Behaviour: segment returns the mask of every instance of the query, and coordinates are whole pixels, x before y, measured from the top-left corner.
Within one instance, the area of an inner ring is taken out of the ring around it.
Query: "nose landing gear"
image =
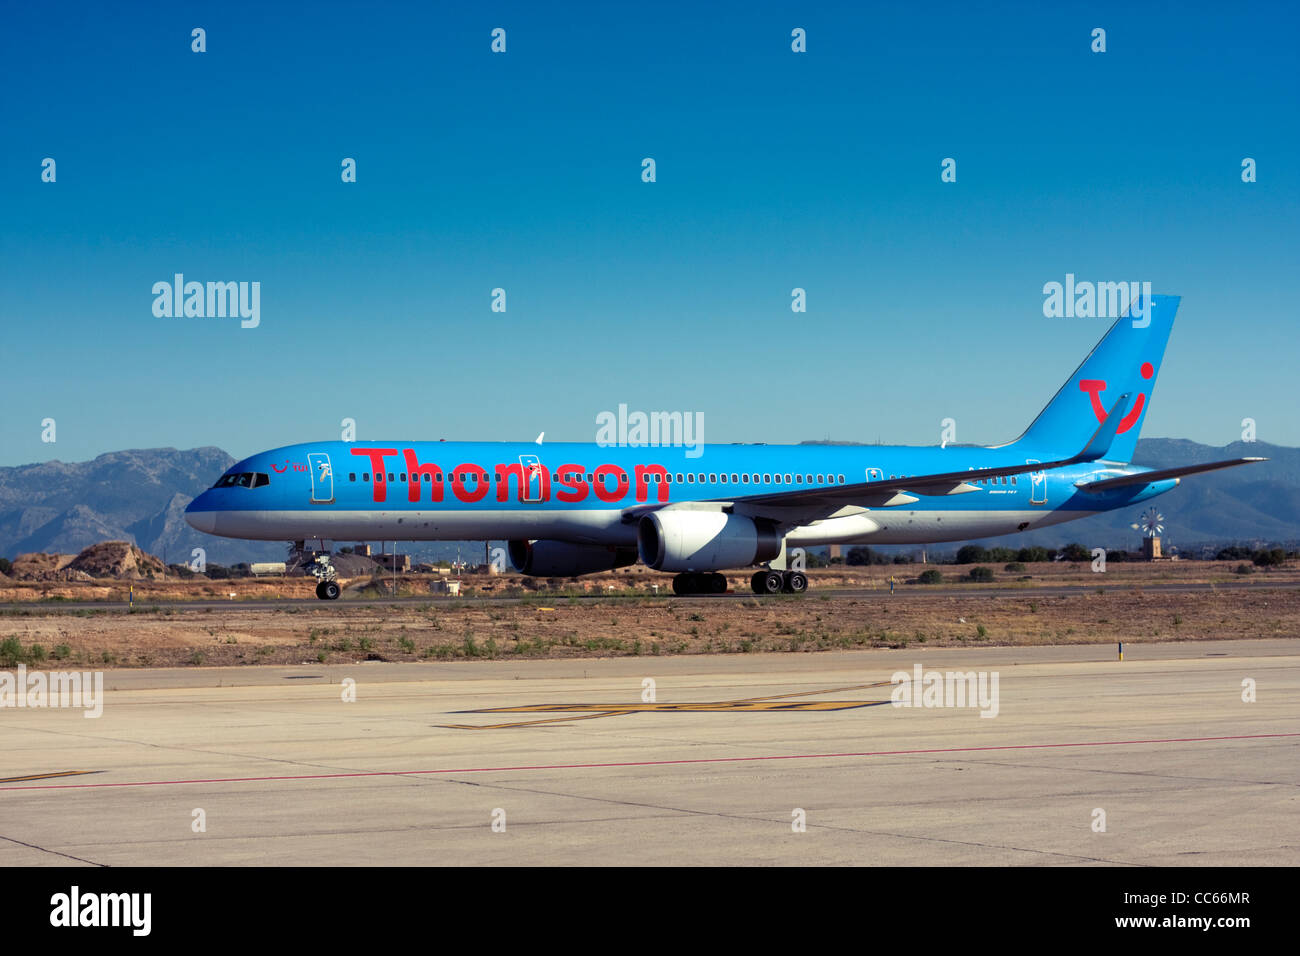
[[[339,598],[341,589],[337,581],[338,571],[332,566],[329,555],[319,555],[310,563],[304,566],[305,571],[317,578],[316,595],[321,600],[334,600]]]

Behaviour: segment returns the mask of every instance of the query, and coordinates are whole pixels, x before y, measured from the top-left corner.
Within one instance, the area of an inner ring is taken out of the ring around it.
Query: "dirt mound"
[[[61,580],[58,574],[76,559],[75,555],[36,552],[19,555],[13,562],[9,576],[16,580]]]
[[[128,542],[111,541],[89,546],[67,564],[67,570],[74,572],[82,572],[90,578],[116,578],[139,579],[153,575],[161,577],[166,573],[161,561]]]

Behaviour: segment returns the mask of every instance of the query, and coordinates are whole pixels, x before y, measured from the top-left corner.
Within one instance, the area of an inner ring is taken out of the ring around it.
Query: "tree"
[[[955,559],[957,564],[971,564],[988,560],[988,553],[986,549],[981,546],[975,545],[966,545],[959,549]]]
[[[1062,551],[1065,559],[1072,562],[1080,562],[1090,560],[1091,555],[1089,550],[1080,544],[1072,542],[1066,545]]]
[[[868,565],[872,563],[872,553],[870,547],[860,546],[855,546],[848,550],[845,560],[847,565],[856,566]]]
[[[994,580],[994,573],[992,569],[986,566],[981,566],[972,567],[968,573],[969,580],[977,582],[990,582]]]

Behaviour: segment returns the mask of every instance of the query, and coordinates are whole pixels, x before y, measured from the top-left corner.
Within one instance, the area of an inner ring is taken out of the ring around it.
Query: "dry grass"
[[[532,594],[522,602],[488,603],[475,598],[394,604],[358,600],[275,608],[237,602],[225,609],[150,607],[139,598],[133,613],[116,606],[86,611],[41,604],[0,612],[0,638],[16,637],[24,647],[39,642],[47,652],[66,645],[68,665],[147,666],[332,663],[360,660],[436,660],[813,651],[877,647],[1021,645],[1283,637],[1300,637],[1300,582],[1294,568],[1242,578],[1223,566],[1189,562],[1181,565],[1115,566],[1103,576],[1059,566],[1030,566],[1033,584],[1105,583],[1105,594],[1092,589],[1064,596],[1041,594],[1027,581],[1022,595],[989,598],[907,584],[891,599],[883,582],[893,572],[902,580],[916,575],[916,566],[853,570],[851,585],[878,588],[878,596],[836,597],[816,592],[842,573],[812,574],[814,590],[807,595],[719,600],[634,596],[581,601],[558,594]],[[1182,594],[1143,588],[1159,581],[1210,581],[1267,581],[1268,589],[1216,588]],[[518,586],[517,579],[496,580],[499,587]],[[999,583],[1013,577],[999,570]]]

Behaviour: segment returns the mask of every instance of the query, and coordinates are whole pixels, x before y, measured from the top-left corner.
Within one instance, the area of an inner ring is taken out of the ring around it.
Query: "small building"
[[[411,558],[409,554],[393,553],[370,554],[370,558],[387,571],[409,572],[411,568]]]
[[[358,556],[365,557],[371,557],[371,548],[369,544],[361,543],[354,546],[352,553]]]

